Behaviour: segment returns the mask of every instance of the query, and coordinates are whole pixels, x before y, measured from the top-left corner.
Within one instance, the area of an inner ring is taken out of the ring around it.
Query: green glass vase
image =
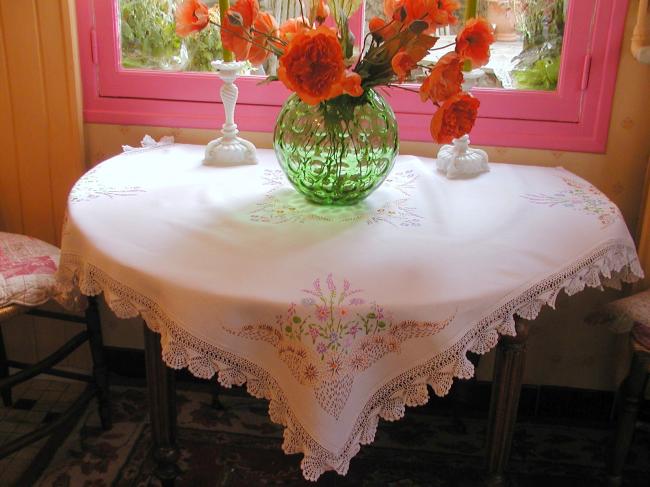
[[[281,167],[295,189],[312,202],[325,205],[350,205],[364,199],[384,181],[392,168],[399,148],[398,127],[393,111],[383,97],[370,88],[360,97],[343,95],[316,105],[307,105],[296,94],[292,94],[283,106],[274,130],[274,148]]]

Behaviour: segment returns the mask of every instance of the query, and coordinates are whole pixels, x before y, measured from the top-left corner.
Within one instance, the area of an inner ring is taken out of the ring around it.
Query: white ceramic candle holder
[[[204,164],[214,166],[225,166],[257,163],[256,148],[252,143],[237,136],[239,132],[234,120],[235,108],[238,95],[238,88],[234,83],[244,63],[240,62],[230,62],[214,61],[212,64],[218,75],[224,82],[220,90],[221,97],[225,113],[225,122],[222,127],[222,136],[212,141],[206,146]]]
[[[488,156],[486,152],[482,150],[469,148],[469,136],[465,135],[457,139],[453,139],[452,145],[446,145],[441,148],[438,153],[436,162],[438,171],[442,172],[447,178],[454,179],[470,178],[482,173],[489,171]]]

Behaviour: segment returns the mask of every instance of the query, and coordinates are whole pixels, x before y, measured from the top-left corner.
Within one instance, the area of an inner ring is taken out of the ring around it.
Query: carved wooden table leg
[[[525,365],[526,345],[529,329],[529,323],[517,318],[516,323],[516,337],[502,336],[497,347],[497,352],[494,370],[487,439],[487,450],[488,486],[493,487],[506,485],[504,472],[509,459],[512,439],[516,420],[522,381]]]
[[[617,428],[614,440],[613,450],[609,458],[608,473],[608,485],[613,487],[622,485],[622,472],[629,449],[633,438],[635,423],[650,367],[650,350],[644,349],[633,340],[633,356],[629,373],[621,387],[621,395],[619,405]]]
[[[2,328],[0,325],[0,379],[3,379],[9,376],[9,368],[7,364],[7,358],[6,351],[3,339]],[[0,391],[0,395],[2,396],[2,400],[5,407],[9,407],[12,406],[12,393],[11,388],[6,388]]]
[[[162,360],[162,353],[159,335],[151,331],[145,323],[144,327],[146,371],[153,444],[153,454],[157,464],[155,474],[164,487],[173,487],[175,480],[179,473],[176,463],[179,457],[179,451],[176,444],[176,403],[174,370],[166,367]]]
[[[105,431],[111,429],[112,425],[110,402],[110,395],[108,377],[108,371],[105,360],[101,326],[98,307],[96,298],[90,296],[85,314],[89,339],[89,343],[93,364],[93,374],[98,391],[99,414],[102,426]]]

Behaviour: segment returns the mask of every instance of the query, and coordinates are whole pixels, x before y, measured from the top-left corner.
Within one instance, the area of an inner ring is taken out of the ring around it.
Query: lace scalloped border
[[[186,368],[196,377],[210,379],[216,374],[220,384],[225,387],[246,384],[248,394],[269,400],[269,418],[284,427],[283,451],[287,454],[303,453],[301,467],[306,480],[316,481],[324,471],[333,470],[342,475],[347,473],[350,460],[358,453],[361,445],[373,443],[380,418],[390,421],[401,419],[405,413],[405,407],[424,405],[429,399],[428,385],[439,397],[447,394],[455,377],[467,379],[474,376],[474,367],[466,356],[468,351],[484,354],[497,344],[499,335],[515,335],[515,315],[528,320],[536,318],[544,304],[554,308],[556,297],[563,290],[570,296],[588,287],[620,287],[621,282],[633,282],[644,276],[634,247],[613,240],[565,269],[532,286],[479,321],[454,345],[422,364],[404,372],[386,384],[369,399],[356,421],[351,434],[341,452],[337,455],[325,449],[308,434],[289,407],[285,395],[274,378],[262,368],[246,360],[191,336],[154,301],[119,283],[101,270],[74,254],[63,254],[60,262],[57,287],[57,299],[69,307],[74,303],[84,306],[84,297],[103,294],[109,307],[120,318],[142,317],[151,330],[161,335],[162,357],[167,366],[175,369]]]

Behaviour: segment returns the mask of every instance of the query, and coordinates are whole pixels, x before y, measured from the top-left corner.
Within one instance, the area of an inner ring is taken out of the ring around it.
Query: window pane
[[[222,59],[222,51],[219,30],[216,26],[210,25],[202,31],[183,38],[176,36],[174,14],[177,4],[176,0],[117,0],[120,14],[121,66],[127,69],[148,69],[174,71],[212,71],[211,61]],[[294,0],[260,0],[261,10],[271,12],[280,23],[289,18],[300,16],[300,4]],[[275,74],[278,60],[272,55],[262,66],[250,66],[247,73],[260,75]],[[214,7],[218,0],[203,0],[208,7]]]
[[[478,0],[478,14],[486,18],[496,29],[496,42],[492,45],[490,62],[482,68],[485,74],[476,81],[477,86],[497,88],[539,90],[555,90],[559,74],[560,60],[564,30],[564,22],[569,0]],[[454,42],[455,36],[463,24],[465,0],[459,0],[462,8],[456,13],[460,21],[456,26],[445,27],[438,30],[437,34],[440,38],[435,46],[445,46]],[[366,0],[366,33],[369,20],[374,16],[383,16],[383,8],[384,0]],[[433,51],[422,63],[426,65],[434,62],[445,53],[453,49],[453,45],[449,47]],[[425,69],[420,69],[412,73],[412,82],[421,81],[425,76]]]

